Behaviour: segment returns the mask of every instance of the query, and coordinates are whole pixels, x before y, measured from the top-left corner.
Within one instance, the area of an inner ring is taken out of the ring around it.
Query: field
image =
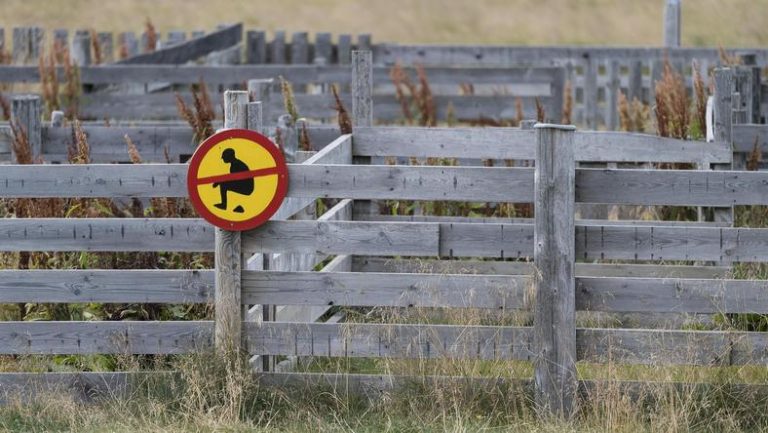
[[[466,1],[459,0],[385,1],[314,0],[258,1],[236,0],[206,1],[200,0],[112,0],[107,2],[92,0],[67,0],[56,2],[41,0],[3,0],[0,26],[7,28],[26,25],[36,25],[48,28],[94,28],[98,31],[140,31],[148,16],[160,31],[201,29],[209,31],[221,23],[243,22],[246,28],[256,27],[272,31],[276,30],[345,33],[371,33],[375,42],[425,43],[544,44],[644,45],[659,46],[662,42],[662,1],[604,0],[490,0]],[[682,45],[687,46],[727,46],[750,47],[763,46],[768,43],[768,0],[683,0]],[[210,12],[215,3],[216,13]]]

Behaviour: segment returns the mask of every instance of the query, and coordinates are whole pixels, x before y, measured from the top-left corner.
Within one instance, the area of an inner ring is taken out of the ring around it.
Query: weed
[[[331,87],[334,99],[334,108],[337,113],[337,119],[341,134],[352,134],[352,122],[350,117],[340,98],[337,87],[334,83]]]
[[[201,78],[196,87],[193,86],[191,90],[193,102],[193,106],[189,107],[183,99],[177,92],[175,95],[177,109],[181,118],[185,120],[193,128],[193,139],[196,145],[215,133],[212,123],[215,118],[215,111],[209,95],[206,84]]]

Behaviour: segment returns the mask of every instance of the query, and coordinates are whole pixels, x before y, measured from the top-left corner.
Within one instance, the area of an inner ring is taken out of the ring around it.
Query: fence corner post
[[[233,361],[237,359],[243,346],[241,295],[241,280],[242,264],[241,233],[216,228],[215,235],[215,295],[214,299],[215,317],[215,349],[228,360]],[[224,95],[224,128],[245,128],[247,124],[247,113],[248,91],[226,91]]]
[[[534,339],[533,343],[535,400],[537,413],[543,418],[552,417],[570,418],[574,412],[577,391],[575,305],[575,226],[574,222],[575,190],[574,126],[546,124],[536,124],[535,196],[534,253],[535,274]]]

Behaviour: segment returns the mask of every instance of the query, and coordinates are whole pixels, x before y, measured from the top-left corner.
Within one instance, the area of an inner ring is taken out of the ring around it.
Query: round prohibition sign
[[[200,144],[190,160],[187,176],[187,184],[190,200],[200,216],[212,224],[225,230],[242,231],[257,227],[270,219],[279,208],[287,192],[288,184],[288,173],[284,157],[277,145],[263,135],[251,130],[239,129],[228,129],[213,135]]]

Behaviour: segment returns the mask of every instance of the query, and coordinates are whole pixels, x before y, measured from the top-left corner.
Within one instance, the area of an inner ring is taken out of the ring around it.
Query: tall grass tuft
[[[635,98],[630,104],[626,96],[623,92],[619,91],[618,96],[618,104],[620,127],[621,130],[631,132],[644,132],[649,116],[649,110],[647,106]]]
[[[337,85],[333,84],[331,88],[334,99],[334,108],[337,113],[337,119],[341,134],[352,134],[352,122],[348,112],[344,106],[340,98]]]
[[[707,100],[709,96],[708,87],[705,83],[700,71],[698,62],[694,61],[693,64],[693,81],[695,102],[693,122],[691,126],[692,132],[697,130],[697,138],[705,135],[706,125],[706,110]]]
[[[146,44],[144,48],[146,52],[153,52],[157,49],[158,35],[154,25],[148,16],[145,21]]]
[[[103,63],[103,55],[101,43],[95,30],[91,29],[90,32],[91,49],[93,54],[93,64],[98,65]]]
[[[570,80],[567,80],[564,87],[563,113],[563,116],[561,122],[563,124],[568,125],[572,124],[573,96],[572,93],[572,85]]]
[[[190,125],[194,132],[194,142],[198,144],[215,133],[212,123],[215,118],[215,110],[210,98],[205,82],[201,78],[198,84],[191,89],[193,104],[190,108],[178,93],[175,94],[177,109],[181,118],[186,121]]]
[[[514,122],[512,126],[519,126],[522,122],[524,119],[524,111],[522,98],[516,96],[515,101],[515,117]]]
[[[433,96],[426,71],[422,65],[416,65],[417,85],[412,81],[407,71],[398,63],[389,72],[391,81],[395,87],[396,97],[401,107],[402,114],[407,124],[414,124],[415,120],[414,110],[418,116],[417,124],[421,126],[437,126],[437,111]]]
[[[6,97],[0,91],[0,111],[2,114],[2,119],[5,121],[9,121],[11,117],[11,107],[10,103]]]
[[[55,51],[53,50],[47,57],[44,53],[39,57],[38,64],[40,79],[41,94],[45,108],[46,113],[60,109],[59,96],[59,82],[56,67],[56,59]]]
[[[546,120],[546,114],[545,109],[538,96],[535,99],[537,122],[545,122]]]
[[[684,80],[680,74],[674,70],[668,60],[665,58],[663,74],[661,79],[655,83],[655,92],[656,106],[655,111],[658,134],[663,137],[669,137],[681,139],[687,139],[690,125],[690,104]]]
[[[294,123],[299,119],[298,107],[296,106],[294,92],[291,83],[286,80],[281,76],[279,77],[282,96],[286,113],[290,115]]]
[[[721,44],[718,48],[718,52],[721,63],[726,66],[735,66],[741,64],[741,59],[739,56],[730,54],[724,49]]]
[[[120,35],[118,39],[118,59],[123,60],[128,58],[129,57],[128,46],[127,42],[125,39],[124,35]]]

